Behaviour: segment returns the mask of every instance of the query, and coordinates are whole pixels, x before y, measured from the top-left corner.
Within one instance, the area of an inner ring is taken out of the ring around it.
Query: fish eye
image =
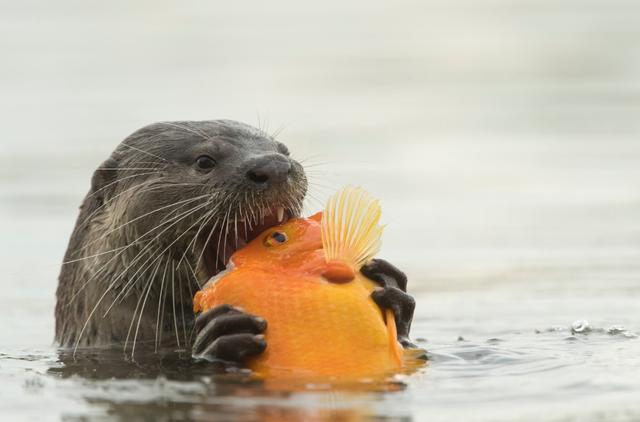
[[[285,233],[276,231],[276,232],[271,233],[265,240],[266,247],[267,246],[274,246],[276,245],[285,243],[288,239],[287,235]]]
[[[286,234],[281,232],[274,232],[273,234],[272,232],[271,238],[275,240],[278,243],[282,243],[286,242],[287,238]]]
[[[206,170],[211,170],[216,164],[212,157],[205,155],[201,155],[203,156],[199,156],[196,160],[196,165],[197,165],[199,169]]]

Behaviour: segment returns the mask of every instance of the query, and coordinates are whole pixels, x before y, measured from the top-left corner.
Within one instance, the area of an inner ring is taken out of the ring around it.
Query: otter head
[[[172,268],[182,265],[196,278],[199,286],[225,267],[232,253],[267,228],[300,214],[308,183],[303,167],[291,157],[286,146],[260,130],[238,122],[221,120],[197,122],[165,122],[153,124],[140,129],[122,142],[107,161],[94,173],[92,193],[97,214],[108,208],[109,220],[101,238],[106,245],[110,237],[116,236],[119,242],[110,244],[109,248],[130,248],[117,262],[130,267],[130,273],[147,274],[171,261]]]

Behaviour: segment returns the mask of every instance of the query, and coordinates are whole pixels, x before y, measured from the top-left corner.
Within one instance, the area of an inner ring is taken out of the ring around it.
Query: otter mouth
[[[232,219],[225,227],[204,229],[201,234],[204,250],[202,258],[206,279],[200,281],[204,283],[227,267],[233,254],[258,237],[261,233],[270,228],[285,223],[295,216],[295,213],[281,206],[276,206],[260,210],[257,215],[245,218]]]

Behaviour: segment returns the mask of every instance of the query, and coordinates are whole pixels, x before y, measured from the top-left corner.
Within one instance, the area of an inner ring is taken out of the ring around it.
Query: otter
[[[235,120],[160,122],[143,127],[126,138],[93,174],[89,191],[84,199],[64,257],[56,293],[55,338],[62,348],[95,347],[120,347],[133,357],[137,347],[150,346],[159,349],[189,350],[195,358],[240,363],[248,357],[262,352],[267,346],[262,335],[268,322],[230,306],[220,306],[195,317],[192,308],[192,296],[213,276],[225,268],[232,253],[267,228],[300,215],[307,190],[307,179],[303,166],[291,156],[286,146],[262,130]],[[372,296],[380,307],[394,309],[399,338],[406,347],[413,346],[408,337],[415,303],[406,292],[406,275],[384,260],[373,260],[362,269],[363,273],[382,286]]]

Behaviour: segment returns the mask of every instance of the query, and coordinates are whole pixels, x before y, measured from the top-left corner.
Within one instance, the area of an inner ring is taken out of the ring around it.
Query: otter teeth
[[[282,207],[278,207],[277,210],[277,215],[278,223],[280,223],[283,221],[284,217],[284,208]]]

